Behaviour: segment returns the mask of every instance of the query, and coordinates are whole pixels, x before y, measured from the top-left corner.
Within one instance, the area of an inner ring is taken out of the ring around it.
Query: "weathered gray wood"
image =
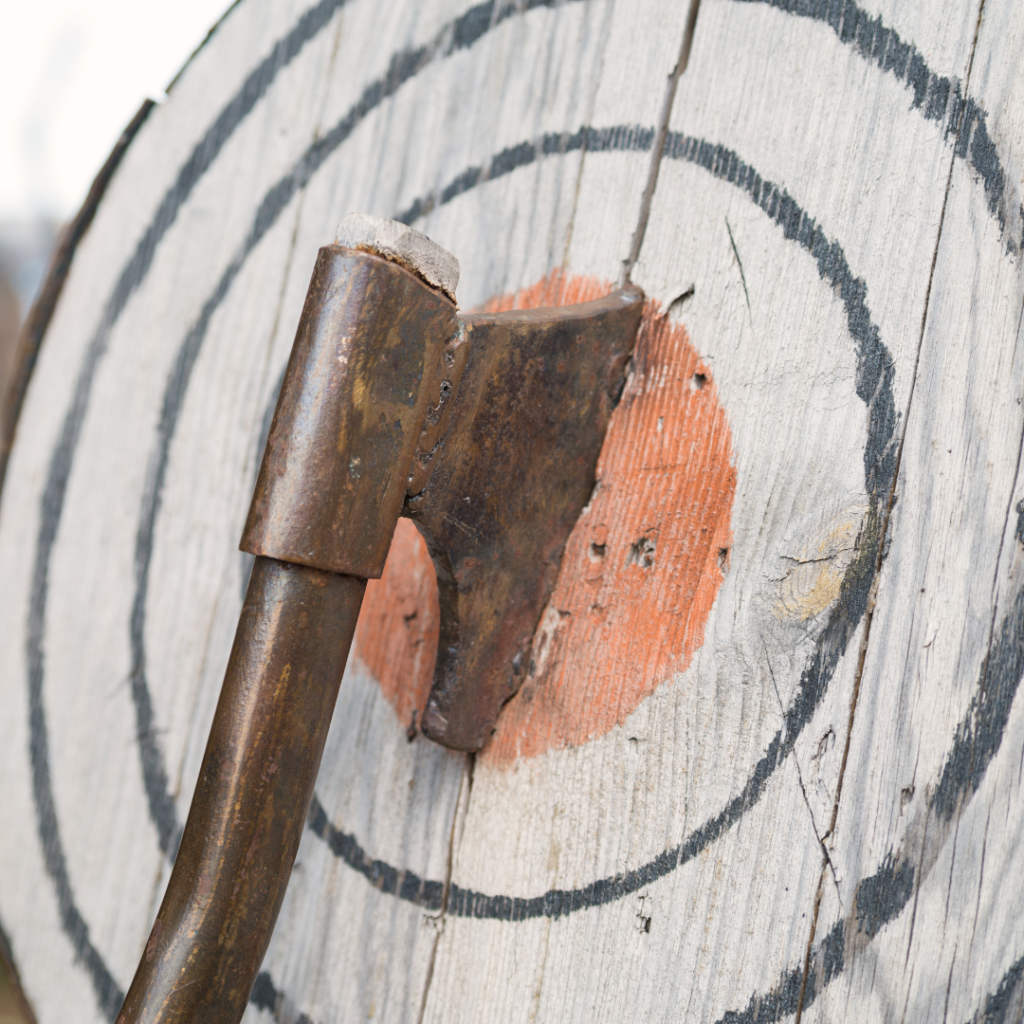
[[[447,922],[428,1007],[430,1020],[773,1020],[793,1015],[936,1019],[947,992],[948,965],[970,927],[981,927],[969,883],[945,913],[961,930],[943,940],[917,931],[915,956],[929,963],[926,983],[905,974],[905,946],[883,971],[866,936],[877,906],[911,923],[898,878],[857,889],[874,874],[893,840],[871,838],[907,798],[897,774],[877,758],[888,748],[912,769],[917,755],[904,730],[917,718],[937,737],[930,778],[937,785],[965,702],[946,714],[906,663],[918,576],[910,574],[888,613],[897,649],[877,648],[878,669],[860,676],[866,595],[854,595],[872,561],[857,563],[852,540],[867,549],[885,520],[896,455],[914,393],[919,350],[926,371],[936,384],[922,403],[960,436],[1002,447],[968,459],[978,467],[974,486],[928,469],[926,492],[912,508],[901,492],[893,533],[924,563],[948,546],[962,567],[934,589],[934,628],[977,637],[977,654],[967,674],[954,648],[944,656],[947,676],[973,692],[992,612],[993,569],[977,571],[977,548],[998,559],[1020,442],[1019,385],[1014,373],[1019,322],[1019,204],[1008,173],[1006,229],[987,210],[979,157],[955,150],[945,117],[928,108],[947,80],[966,82],[972,56],[977,5],[941,11],[924,5],[882,21],[919,46],[930,67],[914,71],[931,91],[914,107],[907,77],[822,20],[757,4],[703,3],[689,66],[681,79],[645,242],[633,278],[666,307],[694,287],[681,316],[728,410],[738,476],[729,572],[708,622],[703,649],[619,727],[584,747],[548,753],[512,769],[479,758],[452,883],[472,891],[537,897],[553,889],[552,900],[603,898],[586,883],[603,878],[630,895],[600,907],[519,924],[456,918]],[[958,1015],[983,1014],[1020,956],[1018,876],[1010,871],[1020,813],[1012,799],[1019,782],[991,782],[1003,820],[998,840],[1004,907],[993,913],[984,969],[961,963]],[[1004,15],[986,14],[1004,50],[987,59],[1007,83],[991,99],[978,93],[1005,166],[1021,129],[1004,121],[994,128],[1020,64]],[[955,338],[965,361],[956,371],[926,370],[919,329],[926,312]],[[799,685],[818,650],[836,649],[835,636],[846,633],[833,673],[813,672],[808,682],[824,690],[803,713]],[[961,227],[942,220],[950,170],[970,201]],[[971,381],[979,413],[958,415],[949,382]],[[931,909],[941,922],[953,880],[937,871]],[[928,306],[942,280],[961,311],[959,320]],[[953,266],[931,280],[941,226]],[[1001,344],[1000,353],[975,391],[980,353]],[[830,832],[841,801],[851,800],[847,834]],[[1006,772],[1018,771],[1020,743],[1007,732]],[[984,281],[992,315],[975,299],[967,281]],[[994,390],[1006,396],[1009,424],[990,407]],[[897,575],[895,539],[881,576]],[[776,759],[773,737],[784,747],[796,731],[792,754]],[[585,656],[578,640],[561,651],[566,660]],[[645,457],[644,434],[631,436],[637,461]],[[858,744],[843,772],[846,736]],[[987,260],[974,233],[991,235]],[[857,687],[870,710],[852,708]],[[513,852],[495,856],[504,835]],[[885,400],[899,418],[886,424]]]
[[[533,675],[475,761],[406,737],[437,625],[423,553],[403,531],[350,663],[293,881],[246,1020],[541,1020],[1020,1019],[1022,994],[1021,763],[1021,452],[1022,30],[1007,0],[843,7],[704,0],[673,104],[644,241],[631,275],[652,300],[633,371],[602,457],[599,486],[569,545],[558,588],[535,640]],[[316,250],[350,209],[409,219],[461,259],[460,303],[567,301],[617,282],[631,253],[672,71],[683,46],[688,9],[662,0],[576,0],[547,4],[246,0],[233,10],[134,140],[75,259],[29,390],[0,505],[0,773],[6,829],[0,837],[0,920],[40,1020],[105,1020],[130,977],[169,870],[169,853],[187,810],[249,567],[236,548],[264,431]],[[151,265],[122,276],[148,225],[157,224]],[[210,163],[173,191],[204,132]],[[119,278],[128,283],[108,337],[100,329]],[[169,193],[181,198],[172,218],[157,213]]]
[[[1019,73],[1024,37],[1012,4],[985,3],[965,93],[988,114],[986,127],[994,148],[986,155],[975,125],[971,151],[984,159],[953,159],[900,469],[890,551],[880,584],[831,855],[844,882],[821,902],[818,934],[844,921],[850,967],[807,1016],[822,1020],[863,1019],[865,1015],[906,1020],[1020,1020],[1024,1011],[1021,959],[1024,950],[1021,773],[1024,732],[1017,693],[1021,677],[1021,520],[1022,368],[1021,186],[1020,141],[1024,127],[1024,84]]]

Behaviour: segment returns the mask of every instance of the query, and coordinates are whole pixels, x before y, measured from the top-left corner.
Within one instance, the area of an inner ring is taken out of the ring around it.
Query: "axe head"
[[[498,713],[527,677],[530,643],[551,594],[568,536],[594,490],[596,465],[610,416],[623,387],[625,371],[639,326],[643,300],[640,290],[629,286],[598,300],[572,306],[484,315],[459,315],[459,329],[438,360],[430,406],[409,477],[404,511],[424,537],[435,567],[440,599],[440,634],[434,681],[420,727],[425,736],[452,749],[478,751],[493,733]]]
[[[457,750],[476,751],[487,742],[502,706],[526,678],[530,642],[554,586],[567,538],[593,491],[597,460],[612,410],[620,394],[642,313],[643,294],[633,286],[579,305],[484,315],[458,315],[452,298],[459,267],[453,256],[407,226],[354,214],[341,223],[338,243],[320,251],[275,415],[241,547],[254,554],[339,574],[380,577],[399,513],[410,517],[424,536],[436,570],[441,612],[440,636],[433,687],[419,727],[428,738]]]

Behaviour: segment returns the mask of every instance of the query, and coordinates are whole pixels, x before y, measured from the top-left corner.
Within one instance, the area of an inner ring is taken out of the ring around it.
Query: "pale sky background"
[[[145,97],[162,100],[166,86],[230,4],[230,0],[59,0],[0,0],[0,220],[67,219],[77,210],[93,178],[118,137]]]

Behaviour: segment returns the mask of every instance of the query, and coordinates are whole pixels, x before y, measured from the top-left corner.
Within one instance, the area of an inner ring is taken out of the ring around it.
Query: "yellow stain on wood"
[[[831,607],[840,597],[841,587],[846,571],[857,555],[859,538],[865,509],[859,506],[843,513],[805,546],[798,556],[787,556],[783,559],[788,565],[786,574],[779,584],[779,597],[773,608],[773,613],[779,620],[805,622]]]

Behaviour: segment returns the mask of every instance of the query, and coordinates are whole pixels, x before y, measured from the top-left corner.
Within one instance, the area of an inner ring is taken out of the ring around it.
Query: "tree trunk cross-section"
[[[370,583],[288,896],[244,1020],[300,1024],[352,1021],[935,1021],[998,1024],[1024,1020],[1024,714],[1018,694],[1024,670],[1024,201],[1024,24],[1011,0],[834,2],[775,0],[240,0],[133,133],[32,324],[41,338],[11,447],[0,507],[0,790],[0,930],[39,1023],[113,1021],[163,893],[198,772],[251,563],[236,547],[315,254],[349,210],[404,219],[453,252],[461,261],[460,306],[491,309],[571,303],[607,293],[628,275],[648,296],[635,356],[598,465],[599,482],[570,539],[523,686],[474,758],[432,746],[414,729],[428,694],[438,633],[437,584],[415,528],[401,522],[383,579]]]

